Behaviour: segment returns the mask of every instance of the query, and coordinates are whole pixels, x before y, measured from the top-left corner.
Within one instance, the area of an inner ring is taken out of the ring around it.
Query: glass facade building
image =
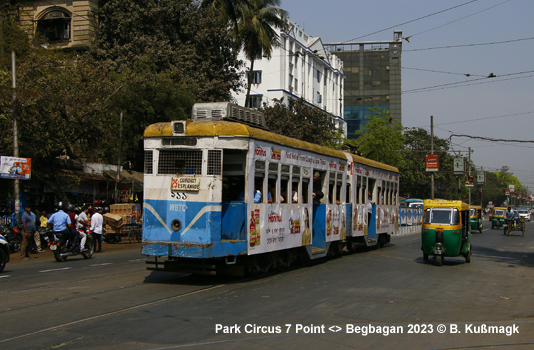
[[[402,31],[394,31],[394,41],[364,42],[328,43],[324,46],[343,61],[345,78],[344,93],[344,118],[347,124],[347,138],[355,138],[355,131],[361,130],[373,115],[373,109],[378,108],[387,110],[395,122],[401,123],[402,119],[401,104],[401,73]]]

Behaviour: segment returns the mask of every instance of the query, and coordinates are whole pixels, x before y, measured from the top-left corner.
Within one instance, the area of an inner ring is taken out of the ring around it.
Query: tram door
[[[377,204],[379,200],[378,198],[377,191],[375,187],[376,181],[368,177],[368,190],[371,194],[372,213],[368,224],[368,238],[372,239],[376,239],[377,231]],[[366,199],[369,200],[369,198]]]
[[[246,240],[246,224],[247,220],[246,213],[246,204],[245,199],[246,187],[245,174],[246,152],[239,150],[224,150],[223,155],[222,199],[221,220],[221,239],[226,240]]]

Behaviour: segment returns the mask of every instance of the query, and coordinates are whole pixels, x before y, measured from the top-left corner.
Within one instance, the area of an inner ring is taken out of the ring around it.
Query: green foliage
[[[369,121],[364,127],[362,131],[355,132],[359,138],[354,140],[347,140],[345,143],[353,148],[357,148],[364,157],[368,158],[397,167],[402,167],[403,158],[401,150],[404,144],[404,137],[402,133],[402,126],[399,124],[392,124],[392,120],[389,115],[389,111],[377,107],[371,109],[373,113],[373,117]]]
[[[290,100],[287,107],[283,100],[274,99],[273,107],[265,105],[261,110],[265,115],[267,126],[272,132],[305,141],[329,147],[334,147],[334,145],[341,145],[336,141],[342,138],[342,130],[338,130],[329,115],[315,108],[307,106],[303,99],[295,100]]]
[[[431,136],[425,129],[417,128],[405,131],[404,135],[405,139],[405,145],[403,155],[404,160],[399,168],[401,174],[400,185],[400,196],[408,198],[421,198],[426,199],[431,198],[431,173],[426,171],[426,163],[425,156],[431,153]],[[434,136],[434,154],[439,156],[439,171],[434,173],[434,180],[435,198],[452,199],[457,199],[463,194],[464,188],[463,184],[459,187],[458,179],[453,173],[453,165],[454,157],[448,154],[449,144],[447,140]]]
[[[235,41],[235,48],[243,50],[247,58],[250,62],[249,74],[253,73],[255,57],[263,56],[270,60],[273,48],[280,45],[279,37],[275,29],[280,28],[284,29],[287,25],[285,18],[288,12],[274,6],[280,5],[280,0],[204,0],[202,5],[217,10],[223,19],[223,23],[229,24]],[[251,80],[249,77],[248,81],[247,92],[245,100],[245,106],[248,106],[251,86]]]
[[[20,156],[34,158],[34,165],[48,165],[65,150],[71,158],[86,158],[84,153],[89,149],[98,151],[108,131],[106,124],[108,106],[107,101],[114,88],[113,82],[108,79],[106,67],[96,63],[88,57],[45,50],[33,50],[25,56],[17,58],[17,90],[15,112],[18,119]],[[0,130],[2,142],[0,146],[3,155],[12,145],[12,123],[6,123],[7,127]],[[3,89],[1,97],[2,114],[5,119],[11,105],[12,95]]]
[[[217,12],[210,8],[201,9],[198,1],[189,0],[101,0],[99,9],[94,11],[99,23],[95,44],[91,51],[98,61],[110,61],[118,72],[130,71],[136,74],[155,75],[163,73],[168,74],[165,78],[171,77],[175,85],[187,86],[199,101],[223,101],[231,99],[231,91],[236,91],[242,88],[239,84],[237,53],[233,50],[233,39],[228,33]]]

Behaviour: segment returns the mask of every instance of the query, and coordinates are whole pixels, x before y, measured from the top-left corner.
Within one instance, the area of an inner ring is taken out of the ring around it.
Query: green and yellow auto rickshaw
[[[422,232],[422,245],[423,257],[426,262],[429,256],[434,256],[436,265],[441,266],[443,262],[444,257],[450,257],[463,256],[466,262],[470,264],[471,258],[470,229],[470,211],[469,205],[461,201],[437,200],[424,200]]]
[[[470,218],[471,230],[477,230],[481,233],[482,233],[483,227],[483,223],[482,206],[472,205],[470,207]]]
[[[505,224],[505,213],[507,209],[508,208],[500,207],[494,207],[492,213],[492,229],[495,228],[500,228],[504,226]]]

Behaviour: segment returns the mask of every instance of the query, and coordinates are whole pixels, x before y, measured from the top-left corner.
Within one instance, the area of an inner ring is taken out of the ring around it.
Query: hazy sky
[[[321,38],[323,43],[336,42],[393,40],[393,30],[403,30],[403,37],[409,37],[409,41],[403,41],[402,67],[402,119],[404,127],[419,127],[430,130],[430,116],[434,116],[434,135],[447,139],[452,135],[462,134],[489,139],[518,140],[533,141],[529,143],[495,141],[455,136],[451,138],[454,151],[463,151],[466,157],[469,146],[473,151],[470,156],[479,170],[496,171],[505,166],[534,194],[534,60],[534,0],[400,0],[282,0],[281,7],[289,12],[289,19],[298,24],[308,35]],[[492,72],[496,77],[487,78]]]

